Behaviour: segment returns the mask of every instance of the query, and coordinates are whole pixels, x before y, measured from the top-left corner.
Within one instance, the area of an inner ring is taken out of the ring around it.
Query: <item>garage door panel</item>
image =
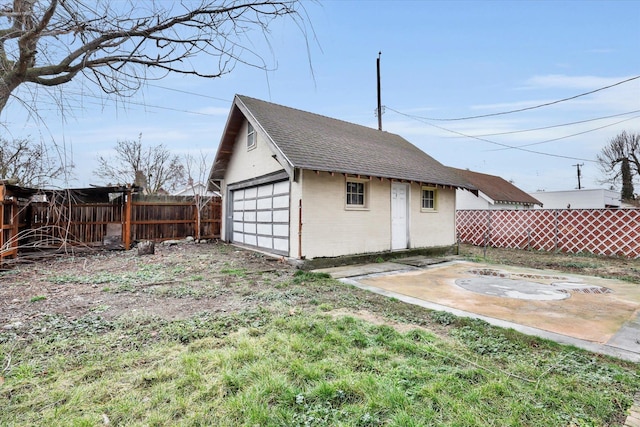
[[[244,198],[245,200],[250,199],[255,199],[257,195],[257,187],[249,187],[244,190]]]
[[[287,195],[283,195],[279,196],[274,196],[273,199],[273,207],[274,209],[283,208],[287,208],[289,205],[289,196]]]
[[[268,247],[273,248],[273,239],[272,237],[258,236],[258,246],[261,247]]]
[[[257,200],[257,208],[258,210],[271,209],[272,207],[272,197],[270,196],[267,198],[261,198]]]
[[[257,196],[259,197],[272,196],[273,194],[273,184],[266,184],[268,185],[263,185],[258,187],[257,192]]]
[[[273,222],[276,223],[288,223],[289,218],[289,214],[288,211],[280,210],[278,211],[273,211]]]
[[[270,236],[274,235],[273,225],[271,224],[266,224],[258,223],[257,226],[257,230],[256,230],[258,235],[266,235]]]
[[[274,224],[273,227],[273,235],[276,236],[284,237],[288,237],[288,225]]]
[[[270,223],[274,220],[273,219],[272,211],[258,211],[256,217],[257,221],[263,223],[267,222]]]
[[[289,194],[289,182],[287,181],[280,181],[282,182],[274,183],[273,186],[273,194]]]
[[[282,182],[270,183],[241,189],[233,191],[233,211],[232,215],[233,221],[233,242],[254,246],[269,252],[288,255],[289,249],[289,181],[280,181]]]
[[[288,252],[288,239],[284,239],[274,238],[273,241],[273,249],[276,250],[284,252]]]

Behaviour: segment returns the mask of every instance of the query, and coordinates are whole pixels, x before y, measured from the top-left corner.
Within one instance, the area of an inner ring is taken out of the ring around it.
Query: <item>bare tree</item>
[[[0,179],[4,179],[9,180],[17,185],[28,187],[42,187],[51,183],[55,180],[63,176],[65,172],[64,167],[55,155],[52,155],[44,144],[35,143],[27,139],[19,139],[7,140],[0,137]]]
[[[162,144],[144,147],[142,143],[142,135],[136,140],[121,140],[117,142],[114,157],[98,156],[98,167],[93,174],[98,177],[106,184],[118,184],[122,185],[134,183],[143,187],[148,194],[156,194],[162,189],[168,191],[174,188],[184,180],[185,169],[178,156],[172,153]]]
[[[601,182],[615,184],[621,183],[624,191],[622,199],[627,201],[629,196],[629,191],[633,192],[633,179],[640,176],[640,134],[630,133],[623,131],[610,141],[597,156],[597,160],[605,177]]]
[[[210,216],[210,203],[217,196],[212,192],[208,191],[208,174],[211,166],[208,161],[206,153],[200,151],[199,155],[187,154],[184,157],[184,162],[187,180],[187,188],[190,192],[193,198],[196,208],[196,239],[201,239],[203,228],[203,223],[202,218],[207,216],[208,211]]]
[[[12,93],[21,85],[27,83],[49,87],[66,84],[81,73],[105,92],[120,95],[132,94],[148,79],[157,79],[170,72],[215,78],[231,71],[238,62],[264,69],[268,67],[259,53],[253,50],[249,36],[255,29],[267,38],[270,24],[279,17],[287,16],[293,19],[306,38],[305,15],[300,13],[301,6],[298,0],[186,0],[182,1],[136,0],[115,1],[111,0],[0,0],[0,17],[5,18],[6,25],[0,28],[0,112],[5,107]],[[206,69],[196,69],[191,61],[197,55],[208,55],[211,59]]]

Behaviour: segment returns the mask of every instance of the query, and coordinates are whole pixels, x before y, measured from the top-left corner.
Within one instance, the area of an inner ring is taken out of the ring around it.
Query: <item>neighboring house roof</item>
[[[237,134],[246,116],[254,126],[261,128],[285,159],[291,169],[295,168],[411,181],[429,184],[463,188],[475,190],[472,185],[450,168],[443,165],[398,135],[304,111],[240,95],[236,95],[211,172],[210,180],[219,180],[223,178],[230,159]]]
[[[201,182],[196,182],[192,184],[188,184],[181,188],[174,191],[171,195],[180,196],[191,196],[195,195],[208,196],[219,196],[219,192],[208,191],[206,185]]]
[[[515,204],[515,203],[530,205],[538,205],[542,206],[541,202],[509,182],[498,176],[490,175],[462,169],[455,169],[459,174],[472,184],[480,191],[485,194],[495,202]]]

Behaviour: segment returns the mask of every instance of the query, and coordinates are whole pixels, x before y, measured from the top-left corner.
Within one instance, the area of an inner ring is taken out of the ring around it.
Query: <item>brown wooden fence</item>
[[[0,184],[0,259],[16,256],[22,250],[57,248],[66,245],[100,246],[107,244],[130,248],[135,241],[179,239],[189,236],[199,239],[214,239],[220,237],[221,215],[221,199],[198,196],[168,196],[158,197],[135,194],[131,187],[113,187],[43,192]]]
[[[459,242],[482,246],[486,245],[494,247],[551,251],[560,251],[572,253],[588,253],[609,256],[621,256],[635,259],[640,258],[640,209],[564,209],[560,210],[457,210],[457,231]]]

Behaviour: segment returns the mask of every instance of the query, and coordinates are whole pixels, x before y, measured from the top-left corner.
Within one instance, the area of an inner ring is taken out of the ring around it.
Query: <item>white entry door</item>
[[[392,239],[391,246],[391,250],[406,249],[408,246],[408,194],[408,188],[406,184],[398,183],[392,183],[391,190],[391,215],[392,219],[391,230]]]

